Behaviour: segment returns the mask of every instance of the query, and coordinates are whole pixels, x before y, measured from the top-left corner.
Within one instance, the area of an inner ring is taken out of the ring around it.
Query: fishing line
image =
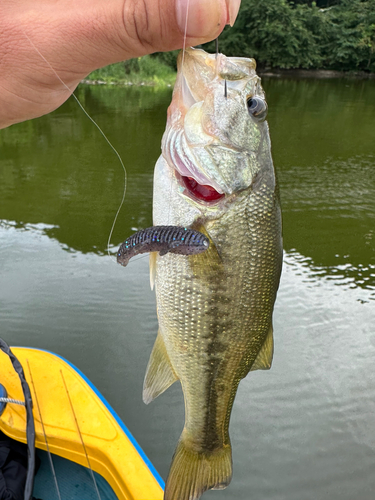
[[[215,52],[216,70],[216,75],[217,77],[219,73],[218,68],[218,64],[219,46],[219,38],[218,36],[215,40]],[[227,100],[227,81],[225,78],[224,83],[224,96]]]
[[[82,433],[79,426],[77,418],[66,382],[64,375],[62,370],[60,368],[60,373],[62,378],[66,393],[72,412],[78,433],[81,442],[91,475],[94,485],[98,500],[102,500],[95,477],[89,458],[87,450],[84,442]]]
[[[61,83],[71,94],[81,109],[87,117],[95,126],[110,147],[117,157],[120,163],[124,173],[124,186],[122,198],[114,219],[110,232],[107,243],[107,251],[108,255],[113,262],[117,262],[110,253],[110,242],[117,220],[119,214],[121,210],[124,203],[127,189],[127,174],[125,166],[121,157],[119,153],[110,141],[101,128],[89,114],[83,106],[75,94],[71,90],[68,86],[61,78],[52,66],[29,37],[26,32],[21,29],[22,32],[32,46],[43,60],[49,67]]]
[[[33,378],[31,371],[30,365],[28,359],[26,359],[30,376],[30,378],[34,393],[41,424],[48,455],[51,469],[55,484],[56,490],[59,500],[61,500],[61,496],[58,483],[56,474],[48,442],[44,424],[40,407]]]
[[[187,1],[186,10],[186,15],[185,24],[184,35],[182,59],[182,64],[181,69],[183,69],[184,62],[184,58],[186,47],[187,30],[188,20],[189,8],[190,4],[190,0]]]
[[[148,257],[150,257],[151,253],[149,254],[146,253],[146,254],[135,256],[137,257],[132,258],[128,265],[128,266],[132,266],[131,265],[139,260],[144,259]]]

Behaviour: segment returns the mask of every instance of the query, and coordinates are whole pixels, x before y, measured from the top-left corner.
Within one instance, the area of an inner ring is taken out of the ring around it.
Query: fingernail
[[[186,34],[189,37],[193,37],[204,38],[214,36],[218,31],[220,26],[224,27],[226,16],[225,9],[223,9],[223,2],[219,0],[176,0],[176,15],[179,28],[182,34]]]
[[[229,18],[227,23],[231,25],[229,26],[233,26],[238,14],[241,2],[241,0],[226,0],[227,4],[228,12],[228,16]]]

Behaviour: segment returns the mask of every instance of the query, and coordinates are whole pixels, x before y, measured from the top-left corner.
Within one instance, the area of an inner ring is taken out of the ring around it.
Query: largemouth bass
[[[169,253],[161,257],[158,253],[151,254],[151,281],[155,280],[159,330],[145,376],[143,398],[147,404],[164,391],[176,380],[180,380],[185,398],[185,425],[174,455],[165,489],[165,500],[196,500],[205,490],[226,488],[232,477],[232,457],[228,429],[231,410],[239,382],[252,370],[270,368],[273,354],[272,314],[281,272],[282,256],[281,216],[278,191],[271,154],[268,126],[265,120],[267,107],[253,59],[209,55],[202,50],[189,49],[179,56],[177,78],[162,144],[162,154],[155,167],[153,216],[155,225],[174,225],[190,227],[206,235],[211,243],[203,254],[179,257]]]

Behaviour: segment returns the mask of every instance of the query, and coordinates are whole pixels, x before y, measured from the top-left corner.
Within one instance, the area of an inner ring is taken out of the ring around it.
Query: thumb
[[[212,40],[220,34],[226,24],[233,24],[240,5],[240,0],[125,0],[123,21],[126,40],[125,44],[129,42],[129,35],[133,50],[139,51],[143,54],[153,51],[166,51],[181,48],[185,37],[187,45],[197,45]]]
[[[57,1],[43,0],[17,0],[0,0],[0,128],[50,112],[62,104],[82,79],[92,71],[106,65],[158,51],[165,51],[182,48],[186,34],[186,46],[195,45],[209,41],[218,36],[227,23],[233,24],[238,12],[241,0],[61,0]]]
[[[217,37],[227,24],[233,24],[238,12],[241,0],[111,0],[112,9],[108,9],[108,2],[104,7],[101,1],[99,11],[93,12],[91,19],[91,28],[86,16],[81,18],[82,26],[76,26],[76,36],[80,38],[80,33],[84,33],[87,41],[92,37],[93,43],[88,43],[83,54],[87,63],[91,64],[90,70],[112,63],[160,51],[168,51],[181,48],[185,42],[186,46],[192,46],[207,42]]]
[[[10,12],[14,17],[14,34],[20,26],[54,68],[58,66],[69,72],[69,67],[80,75],[86,75],[97,68],[128,59],[160,51],[168,51],[181,48],[185,42],[188,47],[207,42],[217,37],[227,24],[233,24],[238,12],[241,0],[61,0],[57,2],[46,2],[46,0],[34,0],[31,9],[28,0],[20,0],[13,3]],[[26,40],[21,36],[25,46]],[[26,4],[22,10],[22,3]]]

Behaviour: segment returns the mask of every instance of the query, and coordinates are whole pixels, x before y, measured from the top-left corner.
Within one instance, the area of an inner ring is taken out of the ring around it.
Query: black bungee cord
[[[32,411],[33,407],[33,403],[29,386],[25,378],[25,377],[22,365],[13,353],[10,348],[4,340],[0,338],[0,350],[9,356],[9,357],[14,369],[19,376],[24,396],[27,419],[26,431],[27,445],[28,459],[27,474],[24,495],[24,500],[31,500],[34,483],[35,461],[35,431],[34,420]]]

